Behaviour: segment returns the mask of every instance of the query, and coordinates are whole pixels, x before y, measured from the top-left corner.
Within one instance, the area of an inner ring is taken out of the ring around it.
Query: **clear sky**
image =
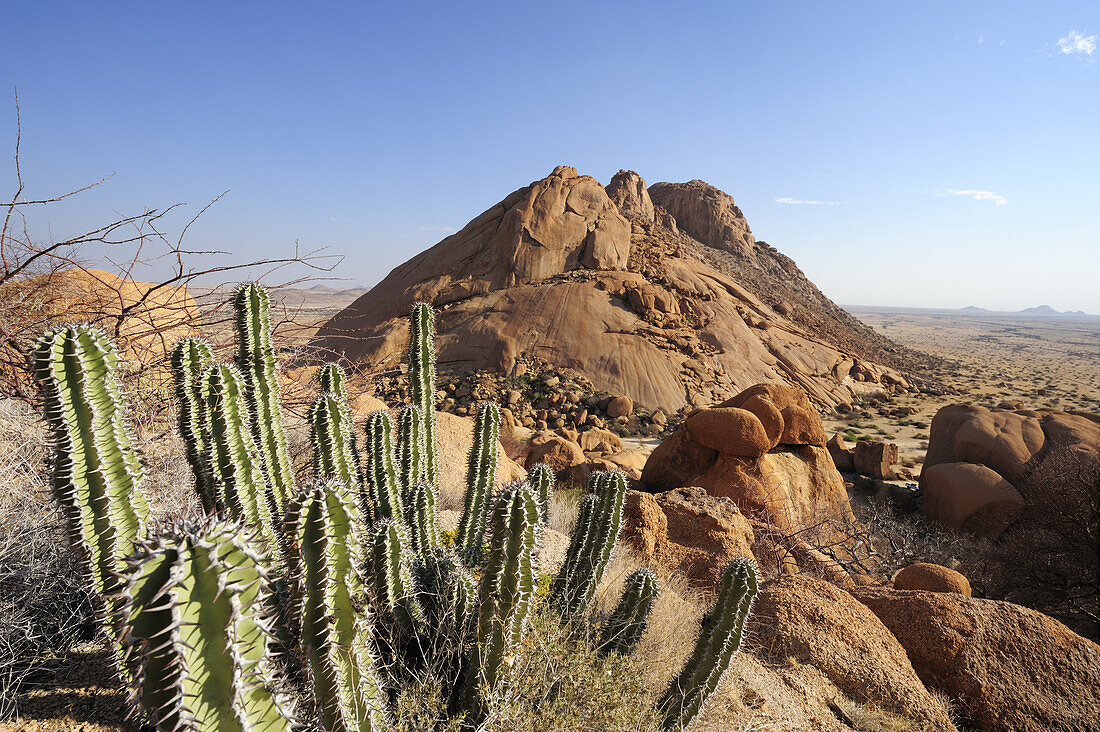
[[[1038,304],[1100,312],[1100,2],[794,2],[220,3],[2,2],[0,59],[0,147],[15,148],[14,88],[18,86],[23,126],[22,160],[29,198],[62,191],[115,172],[112,181],[34,223],[44,235],[179,201],[195,207],[231,189],[189,234],[191,245],[225,248],[241,259],[324,245],[348,256],[340,275],[367,285],[507,195],[565,163],[606,182],[620,168],[636,169],[648,182],[703,179],[734,195],[756,235],[792,257],[834,301],[851,304],[1017,309]],[[0,191],[15,187],[11,162],[0,167]]]

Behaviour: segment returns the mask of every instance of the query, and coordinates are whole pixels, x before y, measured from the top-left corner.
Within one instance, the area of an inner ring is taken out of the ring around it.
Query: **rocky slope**
[[[787,258],[755,240],[731,197],[701,182],[647,186],[635,172],[619,171],[606,188],[593,178],[562,165],[545,178],[515,192],[471,221],[465,228],[403,264],[320,329],[312,345],[324,357],[335,353],[371,372],[399,365],[407,342],[405,315],[414,301],[429,301],[440,310],[438,346],[441,367],[453,370],[491,369],[508,375],[525,356],[581,371],[599,390],[626,395],[645,408],[670,411],[717,402],[753,383],[781,380],[802,387],[819,404],[836,405],[868,391],[908,389],[908,381],[891,366],[903,350],[865,328],[826,299]]]

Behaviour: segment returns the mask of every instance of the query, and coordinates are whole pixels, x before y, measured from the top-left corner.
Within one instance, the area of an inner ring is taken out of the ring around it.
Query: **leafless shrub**
[[[82,585],[74,558],[69,550],[62,518],[50,501],[43,470],[45,457],[44,432],[37,416],[24,404],[11,400],[0,400],[0,484],[5,488],[0,494],[0,720],[17,712],[15,694],[23,684],[55,666],[72,643],[94,632],[90,594]]]
[[[33,402],[35,395],[29,360],[30,348],[44,330],[55,323],[77,321],[98,324],[114,338],[131,370],[140,374],[162,366],[174,341],[203,327],[211,335],[230,320],[228,290],[220,285],[199,298],[193,297],[196,286],[211,280],[264,279],[282,271],[330,273],[343,258],[324,254],[322,249],[303,252],[296,245],[289,255],[241,263],[223,262],[223,251],[190,249],[184,244],[188,231],[203,214],[226,194],[217,196],[188,219],[182,219],[183,203],[116,217],[102,225],[59,237],[37,235],[38,230],[49,231],[48,218],[55,206],[105,183],[109,177],[65,193],[26,197],[20,154],[22,130],[16,97],[17,132],[14,160],[16,190],[0,214],[0,392]],[[298,322],[297,311],[273,312],[277,327],[289,333],[307,326]],[[303,282],[311,278],[299,276],[280,286]],[[228,338],[216,345],[228,346]]]

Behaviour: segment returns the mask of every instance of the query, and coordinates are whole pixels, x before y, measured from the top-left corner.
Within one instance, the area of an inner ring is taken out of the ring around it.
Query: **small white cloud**
[[[807,205],[816,206],[827,205],[831,206],[836,205],[848,205],[849,201],[828,201],[806,200],[789,197],[774,198],[777,203],[789,205]]]
[[[995,205],[1000,206],[1006,205],[1007,201],[1006,196],[989,191],[972,189],[950,189],[944,192],[940,192],[933,194],[937,197],[954,196],[962,196],[971,198],[975,200],[989,200],[994,201]]]
[[[417,230],[424,231],[428,231],[443,234],[451,234],[457,232],[456,228],[448,226],[419,226]]]
[[[333,216],[329,216],[329,221],[334,222],[340,222],[347,221],[348,219],[344,217]]]
[[[978,41],[977,39],[978,44],[983,44],[984,42],[984,34],[979,34],[978,37]]]
[[[1058,40],[1058,44],[1059,52],[1064,55],[1078,55],[1093,56],[1097,47],[1097,39],[1096,35],[1085,35],[1075,30],[1071,30],[1066,36]]]

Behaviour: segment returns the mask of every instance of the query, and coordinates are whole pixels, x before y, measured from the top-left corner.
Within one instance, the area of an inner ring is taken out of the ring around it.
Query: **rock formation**
[[[781,662],[791,658],[818,668],[844,692],[855,699],[903,716],[921,729],[954,730],[946,712],[922,684],[902,645],[874,614],[844,591],[823,580],[806,576],[781,578],[765,587],[756,601],[751,622],[756,644],[769,656]]]
[[[597,389],[627,397],[635,405],[667,412],[718,401],[754,382],[779,381],[800,385],[821,405],[850,402],[854,394],[906,388],[907,380],[889,366],[901,350],[860,324],[823,297],[788,259],[755,242],[742,216],[726,195],[703,184],[658,184],[649,189],[637,173],[622,171],[605,188],[594,179],[562,165],[545,178],[514,192],[456,233],[396,268],[379,284],[321,327],[312,345],[319,353],[340,355],[370,371],[395,366],[402,358],[407,336],[403,318],[414,301],[428,301],[440,310],[437,342],[441,368],[457,370],[491,369],[509,375],[522,357],[531,356],[584,373]],[[748,250],[755,252],[755,263],[782,265],[784,307],[769,305],[775,287],[754,268],[735,267],[721,257]]]
[[[901,569],[894,576],[892,582],[894,588],[901,590],[921,590],[935,592],[952,592],[962,594],[968,597],[972,596],[972,588],[966,577],[960,573],[947,567],[935,564],[923,562],[917,562]]]
[[[962,705],[964,714],[977,730],[1035,732],[1050,730],[1097,730],[1096,690],[1100,687],[1100,646],[1077,635],[1057,621],[1027,608],[1006,602],[969,598],[962,594],[878,588],[861,588],[850,592],[872,610],[903,646],[916,672],[928,687],[942,690]]]
[[[995,539],[993,562],[986,578],[986,595],[1010,598],[1060,619],[1080,634],[1098,638],[1096,587],[1100,579],[1100,514],[1100,415],[1050,410],[990,409],[975,406],[951,405],[942,408],[932,419],[928,451],[920,477],[923,511],[927,517],[947,526]]]
[[[751,556],[754,537],[752,526],[731,499],[711,497],[703,488],[689,487],[654,495],[633,491],[628,492],[624,510],[622,536],[624,540],[647,565],[663,567],[666,572],[683,575],[701,589],[715,588],[723,571],[733,558]]]
[[[712,495],[731,498],[743,512],[778,529],[782,533],[791,534],[831,519],[847,520],[852,517],[844,484],[828,453],[822,423],[803,391],[785,384],[773,383],[756,385],[715,406],[691,411],[682,424],[651,453],[641,476],[647,490],[656,493],[687,486],[703,487]]]

